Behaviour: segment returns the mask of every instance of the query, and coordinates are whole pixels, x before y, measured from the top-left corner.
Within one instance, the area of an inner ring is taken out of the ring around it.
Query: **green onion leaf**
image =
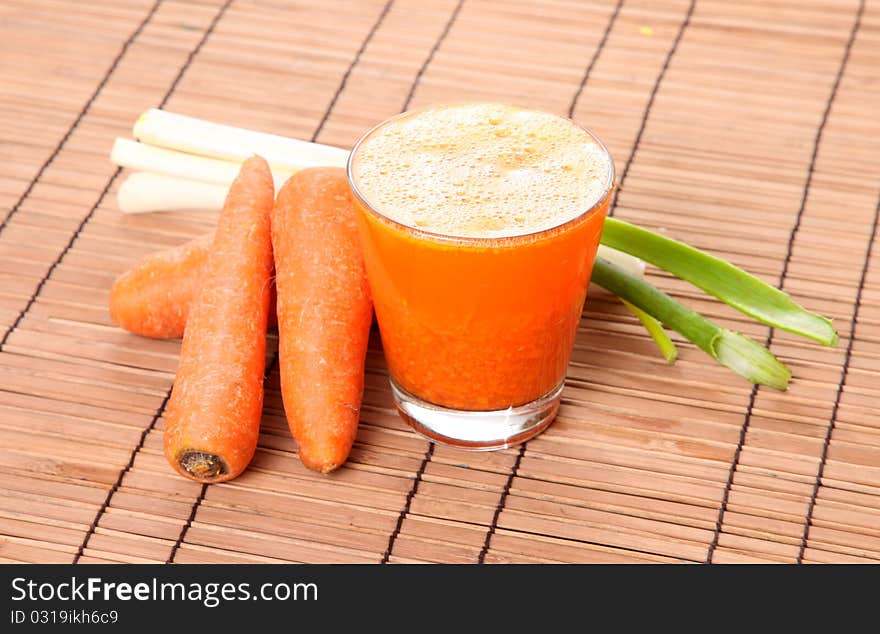
[[[747,315],[765,324],[803,336],[829,346],[837,345],[838,335],[829,319],[808,311],[793,301],[789,295],[726,261],[683,243],[615,218],[606,218],[601,240],[602,244],[630,254],[649,262],[687,281]]]
[[[748,337],[721,327],[676,300],[646,281],[601,258],[597,258],[593,267],[592,281],[647,313],[665,326],[679,333],[702,349],[714,359],[750,381],[782,390],[786,389],[791,376],[789,369],[783,364],[766,348]]]
[[[622,300],[623,304],[637,317],[654,341],[668,364],[674,364],[677,359],[678,353],[676,346],[664,329],[661,323],[656,319],[636,306],[626,300]]]

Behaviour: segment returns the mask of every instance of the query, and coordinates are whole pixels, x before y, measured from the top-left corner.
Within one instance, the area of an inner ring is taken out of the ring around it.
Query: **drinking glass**
[[[585,142],[597,143],[607,167],[600,200],[561,225],[530,234],[488,238],[445,235],[401,224],[363,194],[359,174],[360,149],[365,140],[399,118],[414,115],[410,111],[379,124],[360,138],[349,157],[348,176],[356,203],[366,269],[397,409],[414,430],[433,440],[463,448],[483,450],[504,448],[529,439],[544,430],[555,417],[613,186],[613,163],[606,147],[596,136],[582,127]],[[544,194],[539,186],[532,192],[536,199]]]

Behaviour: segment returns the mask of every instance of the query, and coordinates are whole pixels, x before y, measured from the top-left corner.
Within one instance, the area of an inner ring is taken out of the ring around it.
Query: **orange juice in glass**
[[[556,413],[613,185],[613,162],[599,138],[570,120],[547,113],[498,104],[480,103],[438,106],[404,113],[379,124],[360,139],[349,157],[348,176],[359,207],[359,219],[366,269],[397,407],[405,420],[417,431],[436,441],[471,449],[499,449],[531,438],[549,425]]]

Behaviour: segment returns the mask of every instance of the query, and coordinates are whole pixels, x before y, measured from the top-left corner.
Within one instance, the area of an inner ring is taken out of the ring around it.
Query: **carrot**
[[[133,267],[118,277],[111,287],[109,305],[111,318],[116,324],[133,333],[150,338],[182,338],[192,302],[202,278],[203,269],[213,238],[213,233],[193,239],[182,245],[146,256]],[[276,327],[274,283],[271,289],[269,328]]]
[[[256,448],[262,411],[266,337],[272,257],[270,231],[270,215],[273,203],[273,183],[268,165],[262,158],[252,157],[245,162],[230,189],[218,222],[216,233],[202,270],[202,283],[194,298],[184,335],[178,370],[167,410],[164,437],[164,452],[169,463],[184,476],[200,482],[217,482],[231,479],[240,474],[251,460]]]
[[[182,335],[193,297],[198,287],[201,273],[213,236],[207,235],[195,239],[183,245],[147,256],[117,278],[110,290],[110,315],[114,322],[129,331],[143,336],[157,338],[178,338]]]
[[[279,364],[283,404],[291,431],[298,444],[300,458],[306,467],[325,473],[335,470],[346,461],[356,436],[364,383],[364,366],[372,316],[372,304],[365,274],[352,199],[344,170],[339,168],[311,168],[297,172],[284,185],[278,195],[272,217],[272,239],[275,258],[279,339]]]

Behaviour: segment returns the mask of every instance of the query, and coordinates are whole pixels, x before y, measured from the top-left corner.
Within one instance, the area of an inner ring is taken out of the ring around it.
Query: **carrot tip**
[[[343,460],[334,462],[320,461],[316,461],[304,456],[301,453],[300,457],[302,464],[309,469],[326,475],[340,468],[345,461]]]
[[[178,460],[179,465],[186,473],[199,480],[213,480],[222,477],[230,472],[226,463],[220,456],[200,451],[189,450],[181,453]]]

